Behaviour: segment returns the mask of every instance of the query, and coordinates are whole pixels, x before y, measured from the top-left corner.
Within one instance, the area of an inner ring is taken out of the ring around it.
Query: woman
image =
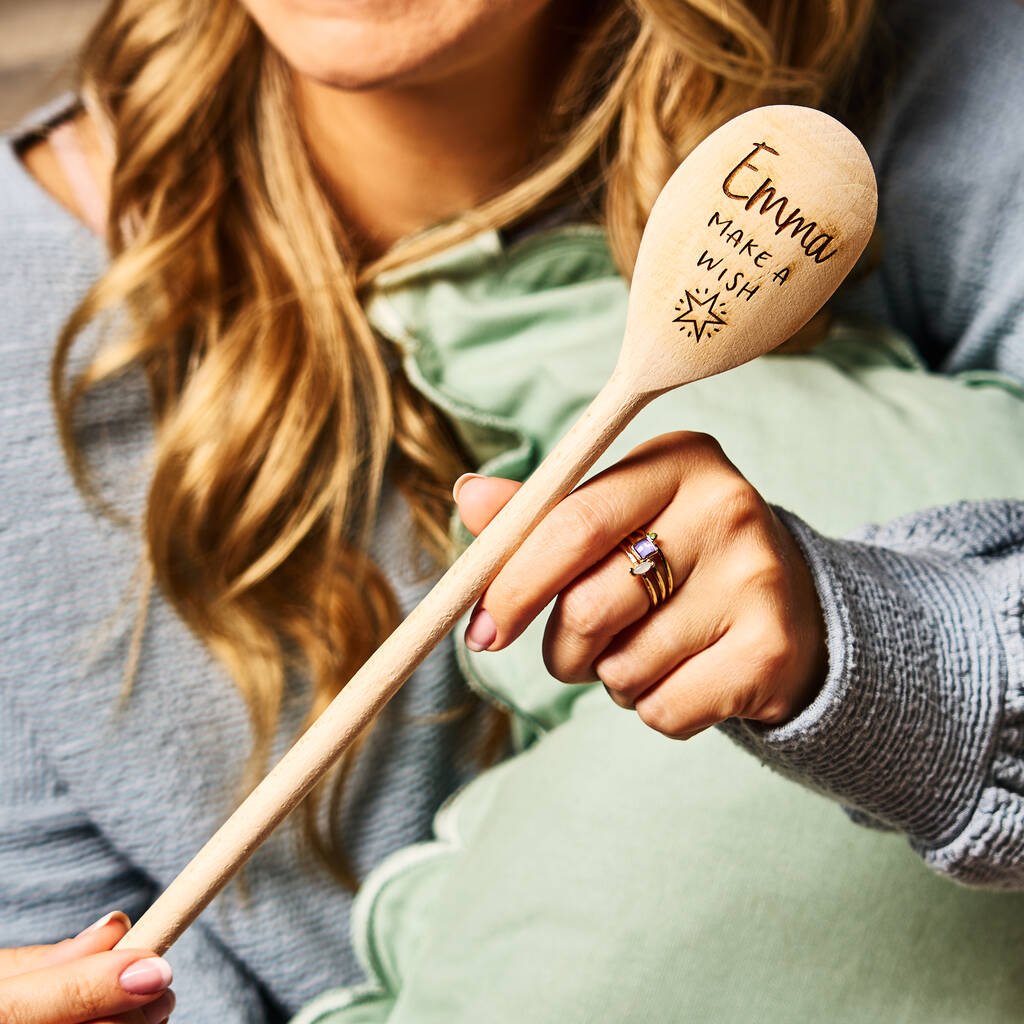
[[[12,593],[4,608],[12,836],[6,844],[10,945],[67,930],[72,920],[114,904],[138,914],[213,829],[243,785],[238,753],[251,747],[250,778],[337,689],[436,573],[407,541],[440,548],[450,486],[472,462],[466,439],[393,368],[359,308],[360,285],[494,225],[518,235],[560,219],[601,219],[626,274],[651,202],[676,163],[717,123],[759,102],[836,100],[867,35],[869,5],[711,4],[430,3],[384,4],[114,2],[86,52],[82,111],[72,120],[86,178],[47,140],[26,140],[19,151],[30,175],[78,217],[70,221],[11,158],[20,206],[10,220],[12,373],[6,384],[5,493],[15,495],[2,532]],[[1018,701],[1022,507],[953,508],[879,531],[866,546],[828,540],[766,505],[709,440],[666,434],[571,498],[487,590],[466,639],[475,649],[503,647],[557,593],[546,649],[552,673],[568,682],[597,677],[651,726],[679,738],[721,721],[760,755],[911,837],[934,865],[966,880],[1020,885]],[[325,865],[351,883],[390,850],[424,836],[435,806],[474,769],[465,754],[488,733],[487,715],[467,703],[447,646],[422,668],[300,830],[281,830],[253,860],[242,890],[227,892],[173,950],[181,1007],[199,1019],[272,1020],[357,970],[346,942],[347,894]],[[885,225],[902,263],[946,285],[942,304],[888,267],[887,292],[859,300],[883,319],[911,328],[936,368],[985,366],[1021,374],[1020,272],[978,282],[935,248],[926,202],[904,202]],[[75,296],[100,277],[61,335],[55,367],[59,436],[82,494],[144,521],[145,554],[134,592],[142,606],[111,618],[139,560],[131,535],[89,514],[67,482],[36,382]],[[1021,12],[1007,1],[981,23],[951,0],[943,15],[915,28],[915,82],[938,73],[944,38],[1020,38]],[[618,542],[640,525],[658,530],[679,591],[653,616],[644,591],[622,573]],[[118,978],[127,961],[102,960],[108,987],[84,1010],[68,1011],[41,978],[17,1007],[39,1020],[94,1020],[131,1009]],[[919,167],[897,133],[878,143],[896,188],[917,177],[923,198],[957,176],[942,177],[932,144]],[[467,478],[457,492],[464,521],[477,530],[509,496],[514,483]],[[964,231],[998,208],[1012,154],[995,153],[991,187],[947,208]],[[124,931],[116,920],[96,932],[63,976],[83,976]],[[928,134],[906,83],[883,127]],[[113,255],[106,269],[81,224],[99,209]],[[119,310],[83,379],[80,372],[106,309]],[[909,1],[892,17],[908,33],[919,13]],[[26,985],[23,953],[0,986]],[[976,67],[982,92],[1009,71]],[[151,1016],[168,1012],[162,989],[149,994]],[[1012,254],[1011,229],[985,239]],[[92,649],[67,647],[65,635],[94,640]]]

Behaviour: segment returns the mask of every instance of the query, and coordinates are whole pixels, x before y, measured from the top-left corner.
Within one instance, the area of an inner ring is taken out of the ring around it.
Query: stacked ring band
[[[629,570],[630,574],[639,578],[647,591],[651,607],[655,607],[669,597],[675,588],[671,569],[664,554],[656,542],[657,534],[649,531],[636,530],[620,543],[620,547],[630,559],[632,564]]]

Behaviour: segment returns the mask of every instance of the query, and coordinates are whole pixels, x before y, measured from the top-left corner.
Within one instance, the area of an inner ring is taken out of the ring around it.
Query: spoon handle
[[[118,943],[118,948],[144,948],[163,954],[193,921],[288,814],[295,808],[472,604],[541,519],[567,495],[633,417],[652,397],[633,390],[617,372],[516,494],[447,571],[425,597],[347,683],[345,687]]]
[[[820,111],[779,105],[745,112],[704,140],[672,176],[654,206],[643,237],[631,286],[625,338],[617,369],[587,409],[516,494],[213,837],[118,944],[165,952],[281,821],[296,806],[482,592],[534,527],[578,482],[635,414],[657,394],[733,367],[775,347],[814,314],[852,266],[870,235],[876,208],[874,176],[862,146],[846,129]]]

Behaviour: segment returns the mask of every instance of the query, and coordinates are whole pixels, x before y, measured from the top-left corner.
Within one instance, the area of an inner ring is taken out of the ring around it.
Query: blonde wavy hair
[[[361,292],[377,273],[440,250],[485,228],[500,228],[585,192],[624,276],[630,275],[642,229],[655,197],[677,164],[706,134],[735,114],[768,101],[823,105],[850,75],[871,23],[872,0],[636,0],[592,5],[546,117],[547,155],[511,188],[451,221],[395,247],[371,265],[359,265],[338,214],[312,166],[292,99],[292,75],[236,0],[111,0],[83,52],[80,89],[86,107],[113,145],[108,240],[111,262],[62,330],[53,362],[53,396],[62,439],[77,485],[101,504],[76,427],[76,409],[89,390],[134,368],[148,380],[155,431],[153,468],[144,520],[147,596],[153,579],[186,623],[224,666],[248,703],[255,738],[252,763],[263,764],[275,733],[288,672],[298,669],[312,681],[311,718],[322,710],[398,620],[397,601],[366,548],[389,457],[395,483],[410,501],[421,541],[440,563],[446,557],[451,484],[469,463],[446,419],[389,367],[359,304]],[[104,342],[81,372],[71,367],[75,340],[104,311],[116,311],[125,329]],[[355,885],[340,836],[317,826],[327,815],[307,812],[307,837],[347,885]],[[146,612],[142,605],[127,677],[134,673]],[[338,805],[345,772],[331,781],[330,805]]]

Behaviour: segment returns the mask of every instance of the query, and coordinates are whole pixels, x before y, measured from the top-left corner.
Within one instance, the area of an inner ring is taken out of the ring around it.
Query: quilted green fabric
[[[596,1021],[706,1022],[795,1021],[979,1024],[1019,1022],[1024,1004],[1024,895],[966,891],[928,873],[901,836],[853,826],[835,804],[771,773],[714,731],[683,744],[665,739],[610,703],[599,688],[562,686],[547,675],[539,655],[543,616],[509,650],[461,657],[473,685],[515,710],[524,752],[476,779],[437,816],[437,841],[401,851],[376,870],[357,899],[354,941],[371,978],[363,988],[330,992],[301,1012],[294,1024],[589,1024]],[[648,407],[600,463],[605,466],[646,437],[681,428],[709,431],[763,494],[828,534],[949,500],[1024,496],[1024,469],[1016,447],[1024,432],[1024,392],[992,373],[942,378],[926,372],[901,338],[845,326],[809,356],[772,356],[668,395]],[[444,275],[395,281],[370,309],[404,351],[409,375],[457,418],[492,473],[527,474],[611,370],[620,335],[626,295],[597,238],[555,234],[506,253],[484,239],[456,255]]]

